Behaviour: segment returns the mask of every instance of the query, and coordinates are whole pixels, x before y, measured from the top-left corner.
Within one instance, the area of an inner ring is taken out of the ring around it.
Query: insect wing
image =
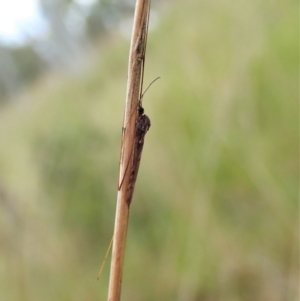
[[[139,116],[136,123],[136,127],[133,152],[132,158],[132,162],[130,178],[128,188],[128,197],[126,201],[128,205],[129,206],[131,202],[137,177],[143,148],[144,142],[144,138],[151,125],[150,118],[146,115],[143,115]]]

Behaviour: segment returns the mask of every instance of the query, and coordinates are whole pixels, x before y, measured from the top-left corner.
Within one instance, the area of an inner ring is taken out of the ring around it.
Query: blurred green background
[[[122,300],[234,301],[239,300],[271,301],[298,300],[299,292],[299,127],[299,34],[297,1],[189,1],[156,5],[160,18],[149,34],[145,75],[145,85],[159,75],[162,79],[155,83],[144,97],[144,107],[153,124],[146,138],[137,184],[131,207],[122,291]],[[62,300],[83,301],[106,300],[110,263],[108,259],[100,280],[96,281],[97,274],[112,235],[116,202],[121,131],[125,96],[129,40],[115,32],[84,55],[91,57],[89,65],[78,74],[70,75],[54,72],[43,76],[13,102],[2,107],[0,111],[0,244],[0,299],[7,301],[45,301]]]

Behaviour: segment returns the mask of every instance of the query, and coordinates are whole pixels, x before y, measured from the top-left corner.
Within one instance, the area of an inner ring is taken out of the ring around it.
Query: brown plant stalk
[[[121,151],[117,202],[114,231],[109,287],[108,292],[108,301],[119,301],[121,294],[122,275],[129,213],[130,205],[136,179],[140,157],[137,157],[137,151],[141,152],[144,136],[150,126],[150,120],[143,112],[140,101],[143,78],[143,70],[144,66],[147,35],[150,7],[150,0],[137,0],[136,3],[133,28],[130,48],[128,74],[127,88],[125,109],[123,125]]]

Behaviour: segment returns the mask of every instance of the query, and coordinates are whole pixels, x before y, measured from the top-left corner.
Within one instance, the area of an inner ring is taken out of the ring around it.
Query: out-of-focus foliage
[[[228,1],[207,2],[192,0],[174,4],[148,37],[145,84],[160,75],[162,80],[154,84],[144,97],[144,107],[153,124],[146,138],[137,186],[131,208],[122,295],[124,300],[182,300],[186,301],[239,300],[274,301],[297,300],[299,292],[299,225],[298,184],[299,180],[298,111],[299,51],[298,47],[297,6],[296,2]],[[2,110],[0,120],[0,185],[0,239],[2,246],[0,300],[106,300],[109,269],[108,263],[96,288],[93,288],[98,269],[112,235],[117,185],[117,176],[129,43],[116,35],[102,49],[103,57],[94,59],[92,66],[80,76],[67,78],[56,75],[34,88],[18,102]]]
[[[42,73],[45,69],[45,64],[41,57],[37,53],[32,47],[28,45],[10,48],[6,47],[0,45],[0,105],[1,103],[1,99],[5,100],[4,99],[9,96],[12,97],[18,91],[25,86],[37,79]]]
[[[105,227],[105,207],[103,202],[97,201],[107,196],[106,188],[104,184],[103,176],[111,171],[105,170],[104,165],[100,162],[97,154],[101,153],[106,146],[105,138],[101,136],[95,128],[90,128],[86,125],[73,125],[72,127],[68,126],[63,128],[56,129],[50,134],[45,137],[38,139],[36,144],[37,154],[36,160],[39,167],[39,172],[45,186],[45,190],[53,200],[58,208],[65,225],[69,227],[74,231],[76,228],[83,233],[84,237],[89,239],[89,243],[94,241],[101,231],[101,227]]]
[[[107,33],[117,28],[122,20],[133,14],[133,2],[129,1],[112,1],[102,0],[86,2],[69,0],[39,0],[39,6],[44,24],[36,24],[36,26],[44,26],[44,33],[38,38],[29,36],[25,45],[0,45],[0,103],[8,99],[20,92],[21,88],[33,82],[39,76],[43,75],[45,71],[56,70],[67,70],[71,73],[78,69],[78,65],[85,63],[87,61],[82,59],[89,48],[100,39],[105,42]]]

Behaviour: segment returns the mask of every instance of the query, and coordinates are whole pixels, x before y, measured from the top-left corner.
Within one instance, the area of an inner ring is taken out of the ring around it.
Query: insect
[[[141,77],[139,88],[139,97],[136,109],[133,110],[129,119],[128,124],[135,113],[136,115],[136,120],[134,126],[133,139],[131,152],[128,158],[128,160],[118,188],[120,190],[123,184],[126,175],[128,175],[126,178],[125,199],[129,208],[132,198],[133,194],[138,172],[144,143],[145,136],[151,125],[151,122],[148,116],[144,114],[144,109],[142,106],[142,100],[144,95],[150,87],[159,77],[152,81],[144,92],[142,93],[144,75],[145,59],[148,29],[149,19],[149,11],[148,13],[147,20],[143,27],[139,41],[137,44],[136,51],[139,54],[137,59],[140,63],[140,67]],[[126,135],[125,134],[127,127],[127,124],[123,129],[123,139]],[[121,148],[121,159],[122,157],[123,145]],[[123,144],[125,140],[123,140],[122,143]],[[149,4],[150,7],[150,1]]]
[[[128,182],[126,202],[128,206],[130,205],[132,198],[136,181],[140,163],[142,151],[143,150],[144,140],[145,136],[151,125],[150,118],[144,114],[144,109],[142,106],[142,99],[144,95],[153,83],[161,77],[158,77],[150,83],[145,92],[141,94],[137,109],[138,116],[135,124],[135,128],[133,148],[130,162],[131,164],[129,183]]]
[[[140,114],[137,119],[136,124],[135,135],[134,142],[132,160],[132,164],[130,174],[131,172],[127,190],[128,194],[127,195],[126,202],[128,206],[130,205],[133,194],[135,184],[137,177],[138,172],[144,143],[144,138],[151,125],[151,124],[150,120],[148,116],[144,114]],[[140,109],[142,113],[142,107],[138,108]]]

